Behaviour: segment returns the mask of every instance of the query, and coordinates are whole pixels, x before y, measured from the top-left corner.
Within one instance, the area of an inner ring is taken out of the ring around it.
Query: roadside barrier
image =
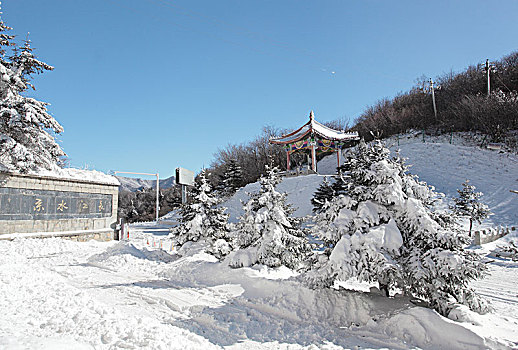
[[[475,231],[474,236],[473,245],[479,245],[492,242],[500,238],[505,236],[511,232],[509,231],[516,231],[516,226],[508,227],[502,227],[501,226],[494,228],[490,228],[487,230]]]

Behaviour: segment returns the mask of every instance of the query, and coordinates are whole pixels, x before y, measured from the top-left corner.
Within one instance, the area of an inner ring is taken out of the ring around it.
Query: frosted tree
[[[462,185],[462,189],[457,190],[459,197],[453,199],[455,204],[453,208],[456,214],[460,216],[468,217],[470,223],[469,230],[470,237],[474,220],[479,223],[490,215],[490,211],[487,205],[483,204],[480,199],[483,194],[480,192],[475,192],[476,187],[469,184],[469,180],[466,180]]]
[[[397,172],[396,168],[391,169],[379,169],[373,166],[378,160],[386,157],[387,151],[378,145],[370,148],[362,141],[357,147],[353,155],[348,158],[342,167],[341,188],[344,194],[339,194],[324,206],[322,211],[316,215],[313,233],[322,240],[327,248],[324,255],[314,271],[307,275],[312,284],[322,286],[332,286],[336,280],[346,280],[352,277],[357,277],[360,281],[377,282],[387,295],[389,290],[397,286],[401,279],[402,270],[396,259],[403,243],[401,234],[395,221],[384,204],[376,199],[375,190],[380,186],[391,184],[390,175]],[[388,173],[383,174],[384,170]]]
[[[296,270],[310,253],[311,248],[303,231],[300,227],[301,220],[290,216],[293,210],[286,202],[286,194],[278,192],[275,188],[280,181],[277,173],[277,169],[266,166],[266,175],[260,178],[261,189],[258,193],[251,194],[251,198],[244,206],[244,215],[240,218],[234,244],[238,249],[231,257],[229,264],[233,267],[251,266],[257,263],[272,267],[277,267],[283,265]]]
[[[469,238],[458,229],[451,214],[441,214],[433,212],[431,205],[438,196],[433,189],[406,172],[406,167],[400,158],[390,159],[388,150],[378,140],[369,146],[362,142],[347,162],[348,176],[344,178],[345,194],[339,195],[324,206],[324,210],[316,215],[313,233],[321,238],[327,248],[312,271],[307,274],[308,281],[315,286],[331,286],[338,280],[346,280],[353,277],[363,281],[376,282],[387,295],[396,287],[401,288],[408,294],[425,300],[434,308],[446,316],[455,303],[465,304],[478,311],[484,311],[484,304],[467,285],[475,278],[481,277],[485,269],[477,255],[463,249]]]
[[[30,46],[30,40],[26,40],[23,46],[12,50],[12,55],[7,57],[8,49],[15,45],[11,42],[13,36],[6,33],[11,29],[0,20],[0,163],[8,169],[23,172],[40,168],[54,169],[65,154],[56,142],[54,135],[63,131],[62,127],[47,111],[47,103],[22,95],[26,90],[35,88],[31,83],[32,76],[54,68],[36,59]]]
[[[183,205],[180,210],[181,220],[181,224],[171,229],[171,235],[173,239],[173,244],[179,247],[189,241],[195,241],[205,240],[211,246],[208,250],[219,258],[229,253],[231,248],[228,242],[228,227],[227,229],[228,216],[225,212],[226,208],[218,207],[219,201],[211,192],[211,188],[206,178],[205,169],[200,174],[196,186],[196,195],[191,204]]]

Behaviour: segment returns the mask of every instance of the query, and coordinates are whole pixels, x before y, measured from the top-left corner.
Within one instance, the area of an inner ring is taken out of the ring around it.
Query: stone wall
[[[113,238],[117,217],[118,195],[118,185],[93,181],[10,173],[0,173],[0,239],[7,234],[32,234],[36,236],[47,236],[51,233],[56,233],[55,236],[64,236],[71,237],[81,235],[105,240]]]

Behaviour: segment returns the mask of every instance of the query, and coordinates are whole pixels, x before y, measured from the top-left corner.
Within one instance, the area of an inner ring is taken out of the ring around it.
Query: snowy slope
[[[297,209],[292,215],[300,217],[312,214],[312,206],[310,201],[314,193],[324,179],[324,176],[312,175],[305,176],[293,177],[284,178],[282,182],[277,187],[278,192],[288,192],[287,202]],[[222,204],[222,206],[227,207],[231,222],[236,222],[238,217],[242,215],[243,211],[241,201],[246,202],[249,197],[247,193],[251,193],[259,191],[260,185],[258,182],[249,184],[237,191],[236,194],[227,201]]]
[[[412,165],[409,171],[451,198],[457,196],[457,190],[465,180],[469,179],[471,184],[477,186],[477,191],[485,193],[481,200],[488,205],[494,214],[487,221],[497,224],[518,226],[518,195],[509,191],[518,189],[518,157],[513,154],[494,151],[473,146],[465,146],[456,144],[423,142],[415,139],[413,143],[400,144],[400,151],[402,156],[408,158],[407,163]],[[398,146],[394,145],[391,149],[395,150]]]
[[[518,195],[510,192],[510,189],[518,190],[518,156],[508,153],[500,153],[475,146],[467,146],[465,140],[455,139],[454,144],[449,144],[448,140],[427,138],[427,142],[423,143],[421,138],[410,138],[401,143],[399,147],[402,156],[408,158],[406,162],[411,166],[409,171],[428,183],[447,196],[445,203],[457,195],[457,190],[466,179],[478,188],[476,190],[485,193],[481,200],[488,205],[494,214],[482,226],[499,225],[511,225],[518,226]],[[311,214],[312,207],[310,201],[315,191],[324,179],[323,175],[336,173],[337,160],[334,154],[324,158],[318,163],[318,167],[320,176],[314,175],[286,178],[278,187],[279,192],[288,192],[288,202],[298,209],[293,215],[302,216]],[[241,189],[229,200],[222,205],[227,206],[233,222],[243,212],[239,200],[246,201],[248,197],[245,193],[258,191],[259,183],[252,183]],[[387,144],[392,145],[391,150],[393,154],[398,149],[397,144],[394,140],[389,140]]]
[[[442,317],[434,311],[413,305],[406,297],[386,298],[376,293],[309,289],[297,280],[295,273],[284,268],[274,269],[263,267],[232,269],[205,253],[202,244],[188,244],[181,250],[182,258],[172,250],[168,227],[137,223],[130,228],[130,242],[76,242],[60,239],[0,241],[0,349],[38,348],[43,349],[299,349],[313,350],[361,349],[499,349],[518,348],[518,263],[490,256],[491,249],[511,239],[518,240],[518,235],[505,237],[475,250],[487,257],[490,276],[473,284],[477,291],[491,300],[495,311],[486,315],[478,315],[464,309],[455,310],[455,321]],[[517,195],[507,192],[518,174],[516,157],[462,145],[442,143],[409,142],[401,145],[403,155],[409,158],[413,172],[448,195],[453,195],[466,176],[485,194],[484,198],[496,213],[491,220],[496,223],[516,223]],[[297,207],[296,216],[311,214],[310,199],[324,176],[310,175],[284,179],[277,189],[288,194],[288,202]],[[260,187],[256,182],[241,189],[225,203],[234,221],[242,212],[240,200],[247,201],[247,192],[257,191]],[[321,160],[320,171],[334,172],[336,156]]]

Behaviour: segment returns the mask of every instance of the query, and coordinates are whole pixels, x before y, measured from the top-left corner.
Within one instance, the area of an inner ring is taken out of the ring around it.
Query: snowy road
[[[73,242],[59,239],[0,241],[0,315],[0,348],[77,349],[217,349],[309,349],[374,348],[407,349],[416,347],[427,348],[467,349],[504,348],[493,341],[481,338],[477,334],[505,341],[518,341],[517,326],[516,296],[518,282],[511,268],[494,265],[497,278],[505,277],[506,285],[496,285],[495,281],[482,282],[476,287],[495,298],[507,299],[507,305],[495,304],[498,313],[505,309],[505,317],[495,314],[480,316],[475,324],[455,323],[441,317],[431,310],[415,307],[404,298],[388,299],[381,296],[352,292],[339,292],[332,290],[311,290],[287,278],[293,274],[288,270],[254,269],[230,269],[202,252],[195,246],[182,258],[172,254],[162,228],[141,226],[133,229],[131,242]],[[498,335],[490,334],[496,323],[500,328]]]

